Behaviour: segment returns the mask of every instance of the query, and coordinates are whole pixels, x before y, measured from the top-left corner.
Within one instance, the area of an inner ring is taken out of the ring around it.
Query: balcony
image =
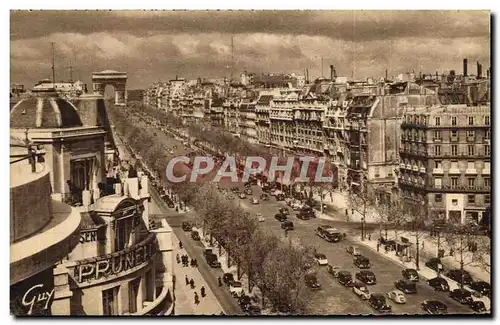
[[[467,142],[475,142],[475,136],[467,136]]]
[[[484,175],[490,175],[490,168],[484,168],[483,170],[482,168],[481,174]]]
[[[450,142],[459,142],[459,137],[457,136],[451,136],[450,138]]]
[[[402,169],[406,169],[406,164],[402,163],[400,165],[401,170]]]
[[[465,172],[465,173],[469,175],[472,174],[477,174],[477,172],[476,168],[467,168]]]
[[[433,174],[444,174],[444,172],[442,168],[433,168]]]
[[[433,138],[433,142],[440,143],[442,142],[442,138]]]
[[[448,171],[449,174],[461,174],[461,170],[458,168],[450,168]]]
[[[413,171],[418,172],[419,171],[419,167],[417,166],[413,166],[412,169]]]
[[[424,167],[420,167],[420,173],[426,173],[426,168]]]

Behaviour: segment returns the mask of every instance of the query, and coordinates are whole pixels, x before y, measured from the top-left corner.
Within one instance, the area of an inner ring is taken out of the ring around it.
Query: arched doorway
[[[115,105],[120,106],[126,106],[127,98],[127,92],[126,88],[127,76],[125,72],[119,72],[111,70],[106,70],[99,72],[94,72],[92,75],[93,89],[94,93],[104,96],[105,92],[106,85],[112,85],[114,89],[115,93]]]

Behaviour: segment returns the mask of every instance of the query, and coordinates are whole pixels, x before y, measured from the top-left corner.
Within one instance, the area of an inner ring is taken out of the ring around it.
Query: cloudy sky
[[[229,76],[231,61],[231,35],[234,35],[235,72],[248,71],[259,72],[288,72],[303,73],[307,67],[311,77],[321,75],[321,58],[323,57],[325,76],[329,65],[334,63],[339,75],[351,77],[383,76],[385,68],[393,75],[413,70],[426,72],[462,70],[462,58],[469,58],[469,71],[475,71],[475,61],[480,61],[487,68],[490,58],[490,33],[489,12],[471,11],[294,11],[210,11],[42,11],[11,11],[11,81],[32,87],[37,80],[51,76],[51,42],[56,43],[56,80],[69,79],[69,65],[74,66],[74,76],[90,84],[92,71],[110,69],[128,72],[129,88],[144,88],[153,82],[173,78],[176,74],[188,78]]]

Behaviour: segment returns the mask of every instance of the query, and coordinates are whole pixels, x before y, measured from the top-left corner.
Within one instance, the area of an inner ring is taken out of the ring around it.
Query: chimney
[[[328,66],[330,67],[330,80],[333,80],[334,79],[333,72],[334,68],[333,65]]]
[[[463,75],[466,76],[468,75],[467,69],[468,65],[468,61],[467,58],[464,58],[463,61]]]
[[[308,85],[309,81],[308,68],[307,70],[306,68],[306,82]]]
[[[478,80],[480,78],[482,78],[482,66],[478,61],[477,64],[477,76]]]
[[[385,80],[389,79],[388,78],[388,71],[389,70],[385,69]]]
[[[450,73],[448,73],[452,76],[455,76],[455,70],[450,70]]]

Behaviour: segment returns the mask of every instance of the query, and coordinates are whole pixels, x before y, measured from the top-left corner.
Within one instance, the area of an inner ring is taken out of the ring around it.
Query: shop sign
[[[157,245],[154,234],[152,234],[142,242],[134,246],[115,253],[97,257],[80,264],[75,267],[74,276],[78,283],[98,280],[102,278],[119,274],[142,264],[148,261],[154,256],[157,251]]]
[[[54,299],[54,292],[53,271],[51,267],[49,269],[16,284],[10,287],[10,309],[12,314],[16,316],[30,316],[51,315],[51,306]]]

